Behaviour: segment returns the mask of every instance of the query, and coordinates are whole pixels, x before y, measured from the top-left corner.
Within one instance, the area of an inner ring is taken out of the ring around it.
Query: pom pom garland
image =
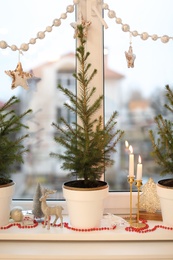
[[[115,11],[109,9],[109,8],[108,4],[104,3],[102,5],[102,9],[108,11],[108,14],[107,14],[110,19],[115,18],[115,22],[122,25],[122,31],[125,32],[130,32],[133,37],[139,36],[142,40],[146,40],[150,38],[155,41],[158,39],[160,39],[162,43],[166,43],[169,42],[170,39],[173,40],[173,37],[167,36],[169,35],[157,36],[156,34],[150,35],[146,32],[139,33],[139,32],[135,30],[136,31],[130,31],[130,26],[128,24],[124,24],[122,21],[122,19],[117,17]]]
[[[79,0],[74,0],[73,3],[75,4],[71,5],[68,5],[66,8],[66,12],[61,14],[59,19],[54,19],[53,24],[51,26],[47,26],[45,30],[46,31],[41,31],[37,33],[37,37],[35,38],[31,38],[29,42],[30,43],[22,43],[19,48],[15,45],[14,44],[10,46],[6,41],[2,40],[0,42],[0,48],[2,49],[6,49],[8,47],[13,51],[18,51],[16,50],[23,51],[28,51],[29,49],[29,44],[35,44],[37,39],[44,39],[46,35],[44,33],[51,32],[54,26],[56,27],[61,25],[61,19],[66,19],[67,17],[67,13],[71,13],[74,12],[74,6],[79,3]]]
[[[28,43],[22,43],[19,48],[15,45],[14,44],[10,46],[5,40],[1,40],[0,43],[0,47],[1,49],[5,49],[8,47],[13,51],[18,51],[16,50],[23,51],[28,51],[29,49],[29,45],[31,44],[35,44],[37,39],[41,39],[40,40],[45,38],[47,32],[51,32],[54,26],[57,27],[61,25],[61,20],[67,18],[67,14],[69,13],[73,13],[74,11],[74,6],[78,4],[79,4],[79,0],[73,0],[73,5],[68,5],[66,8],[66,12],[61,14],[59,19],[54,19],[53,23],[51,26],[47,26],[45,30],[46,31],[41,31],[37,33],[37,37],[35,38],[31,38]],[[111,19],[115,18],[115,21],[116,23],[121,25],[122,27],[122,31],[125,32],[130,32],[132,36],[136,37],[138,36],[143,40],[147,40],[150,38],[154,41],[160,39],[162,43],[167,43],[170,41],[168,40],[173,40],[173,37],[167,36],[169,35],[158,36],[157,34],[149,35],[149,33],[145,32],[140,33],[137,31],[136,30],[132,31],[131,32],[130,27],[128,24],[124,24],[122,21],[122,19],[117,17],[115,11],[110,9],[107,3],[103,3],[102,5],[102,9],[108,11],[108,17]]]

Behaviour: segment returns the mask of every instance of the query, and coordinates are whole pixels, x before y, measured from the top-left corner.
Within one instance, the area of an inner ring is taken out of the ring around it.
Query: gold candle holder
[[[134,182],[134,178],[136,177],[132,176],[128,176],[128,182],[130,186],[130,216],[129,223],[131,227],[132,225],[132,187]]]
[[[136,186],[138,191],[137,202],[137,221],[136,223],[132,223],[132,224],[131,226],[136,228],[140,228],[145,227],[145,223],[143,223],[139,222],[139,214],[140,200],[140,189],[143,184],[142,185],[142,180],[135,180],[135,186]]]

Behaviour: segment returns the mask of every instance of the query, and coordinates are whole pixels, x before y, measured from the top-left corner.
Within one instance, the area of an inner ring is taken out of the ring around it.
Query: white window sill
[[[159,228],[152,232],[143,233],[131,232],[125,230],[125,227],[121,226],[117,226],[115,230],[91,231],[87,232],[75,231],[68,229],[65,227],[62,228],[58,227],[50,227],[50,230],[47,230],[47,228],[43,228],[40,222],[37,227],[28,229],[21,229],[16,226],[10,228],[5,230],[0,230],[0,241],[7,241],[11,240],[15,241],[19,240],[26,241],[140,241],[138,240],[145,241],[173,241],[173,231]],[[163,225],[163,223],[158,221],[148,221],[149,229],[153,228],[156,225]],[[63,216],[63,221],[69,223],[68,216]],[[106,226],[104,218],[102,226]]]
[[[173,231],[161,229],[158,229],[153,232],[149,232],[144,234],[125,231],[124,227],[117,226],[115,230],[85,232],[78,232],[70,230],[66,228],[52,227],[48,230],[42,227],[41,222],[36,228],[30,229],[20,229],[17,227],[12,227],[6,230],[0,230],[0,259],[8,260],[17,259],[40,259],[44,260],[59,259],[66,259],[83,260],[88,259],[92,260],[132,259],[144,260],[149,259],[166,259],[164,260],[173,259]],[[110,194],[110,195],[106,203],[106,213],[113,213],[118,214],[119,211],[128,212],[127,194],[118,193],[120,194]],[[26,209],[31,209],[31,202],[23,201],[25,202],[14,201],[13,205],[19,205]],[[156,225],[163,225],[163,222],[153,221],[148,221],[149,229]],[[62,203],[65,209],[63,214],[66,214],[65,202],[56,202],[58,204]],[[64,215],[64,221],[69,223],[67,215]],[[133,202],[136,203],[134,194]]]
[[[64,260],[62,259],[85,260],[92,260],[133,259],[143,260],[150,259],[166,259],[164,260],[173,259],[173,231],[158,229],[153,232],[142,234],[125,231],[123,227],[118,227],[114,230],[104,231],[78,232],[66,229],[67,228],[51,227],[49,231],[40,224],[38,227],[31,229],[20,229],[16,226],[6,230],[0,230],[0,259],[7,260],[18,259],[39,259],[46,260],[57,259]],[[151,229],[156,224],[162,224],[161,222],[149,221],[148,223]],[[64,217],[65,222],[68,218]]]

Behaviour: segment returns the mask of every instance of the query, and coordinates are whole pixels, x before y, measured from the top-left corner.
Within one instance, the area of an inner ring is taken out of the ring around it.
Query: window
[[[71,91],[75,92],[76,90],[76,85],[74,77],[72,76],[74,72],[74,70],[63,70],[65,71],[60,70],[58,71],[57,72],[57,85],[59,84],[65,87]],[[63,94],[58,92],[57,95],[58,104],[57,113],[57,121],[59,122],[61,117],[65,118],[69,124],[70,123],[74,121],[75,121],[75,115],[69,111],[63,108],[63,104],[65,103],[69,103],[70,101],[71,100],[66,100]],[[73,59],[75,58],[73,55]],[[67,56],[69,56],[68,54]]]
[[[139,153],[142,157],[143,169],[143,179],[145,183],[150,176],[156,180],[154,161],[150,158],[151,145],[147,135],[149,127],[153,128],[153,118],[159,110],[163,101],[164,86],[168,84],[172,85],[173,76],[171,66],[173,58],[172,39],[167,43],[163,43],[160,38],[155,41],[150,38],[142,41],[141,36],[130,37],[129,32],[122,31],[122,24],[117,23],[115,17],[108,17],[108,10],[104,10],[104,21],[98,14],[100,1],[95,1],[98,5],[90,1],[80,0],[80,10],[92,20],[91,29],[89,32],[91,40],[87,43],[91,56],[91,62],[93,67],[98,69],[98,75],[93,83],[97,88],[98,95],[103,93],[103,50],[105,50],[104,57],[104,65],[105,121],[114,109],[119,113],[117,126],[126,132],[123,140],[118,144],[114,167],[107,170],[105,175],[112,191],[129,191],[127,180],[128,170],[128,155],[125,150],[125,139],[133,146],[135,155],[135,166]],[[57,161],[49,156],[50,152],[58,149],[53,139],[54,131],[51,126],[51,122],[63,115],[68,118],[69,122],[73,120],[72,115],[66,114],[62,107],[65,100],[56,89],[57,84],[65,85],[71,89],[75,88],[75,81],[71,75],[75,68],[75,60],[74,55],[75,49],[74,30],[70,25],[75,19],[75,12],[67,14],[67,19],[61,18],[61,26],[54,26],[52,32],[46,32],[44,39],[37,40],[35,44],[29,46],[29,50],[19,55],[18,51],[13,51],[9,48],[0,49],[1,56],[0,61],[1,74],[0,81],[0,101],[4,102],[13,95],[18,95],[21,99],[22,109],[33,108],[33,116],[29,122],[30,130],[30,139],[27,144],[32,152],[25,156],[25,163],[17,174],[12,176],[17,183],[15,198],[32,198],[36,182],[52,188],[58,190],[58,198],[62,199],[61,186],[66,178]],[[66,7],[73,4],[72,0],[61,1],[51,0],[30,0],[25,13],[22,0],[7,0],[1,1],[0,20],[0,33],[1,39],[6,41],[10,46],[14,44],[19,46],[33,37],[37,37],[37,33],[44,31],[47,26],[51,25],[54,19],[59,19],[61,15],[66,12]],[[172,16],[172,0],[161,0],[145,1],[129,0],[116,1],[106,0],[109,9],[115,11],[117,17],[122,19],[123,24],[128,24],[132,32],[136,30],[140,33],[146,32],[150,35],[156,34],[160,36],[167,35],[172,38],[171,32]],[[29,81],[29,90],[27,91],[20,87],[10,90],[11,79],[3,71],[8,70],[14,70],[20,58],[24,71],[32,71],[35,77]],[[135,57],[134,68],[128,68],[125,53],[129,48],[131,42]],[[102,28],[102,23],[108,25],[108,29]],[[104,40],[101,36],[104,31]],[[97,28],[96,32],[92,28]]]
[[[75,62],[74,55],[76,43],[73,37],[75,31],[70,24],[75,21],[75,12],[68,12],[66,20],[63,18],[68,5],[74,5],[72,0],[63,1],[50,0],[27,1],[27,13],[21,0],[14,1],[8,0],[1,3],[0,18],[0,38],[7,42],[10,46],[14,44],[20,47],[22,43],[28,43],[32,38],[36,38],[38,32],[43,32],[48,28],[43,39],[37,39],[35,44],[29,44],[29,51],[24,51],[19,55],[19,51],[13,51],[9,48],[4,49],[0,49],[1,82],[0,87],[1,90],[0,101],[4,102],[13,95],[19,96],[21,100],[20,110],[24,111],[29,108],[33,109],[32,117],[25,123],[29,126],[30,138],[26,141],[26,145],[30,148],[30,153],[27,153],[24,158],[25,164],[21,165],[19,171],[12,176],[16,184],[15,193],[14,198],[32,198],[37,182],[39,182],[44,186],[58,190],[57,197],[62,199],[61,186],[65,179],[64,174],[54,158],[50,158],[49,153],[57,148],[53,140],[54,130],[51,125],[60,114],[64,116],[63,104],[64,100],[58,92],[57,87],[58,82],[69,87],[74,89],[75,83],[71,76]],[[34,77],[28,81],[29,90],[25,90],[20,86],[11,91],[11,78],[4,73],[5,70],[15,70],[19,59],[25,72],[33,71]],[[52,25],[57,18],[62,23],[58,26],[53,26],[50,33],[48,26]],[[66,112],[65,116],[72,120]]]
[[[118,120],[120,128],[125,130],[125,135],[118,148],[118,152],[115,156],[116,163],[113,168],[109,169],[106,174],[106,180],[109,181],[110,189],[115,190],[128,191],[129,187],[127,182],[128,168],[128,155],[125,148],[125,139],[133,146],[135,157],[135,164],[136,166],[139,154],[141,156],[143,165],[143,184],[151,177],[157,182],[160,177],[158,173],[159,169],[151,156],[151,144],[148,133],[148,129],[155,129],[154,116],[163,111],[165,85],[168,84],[173,88],[172,61],[173,57],[172,46],[172,38],[167,43],[163,43],[164,39],[159,39],[165,35],[172,37],[171,14],[172,1],[166,1],[137,1],[133,0],[129,1],[114,1],[108,0],[104,2],[108,4],[110,10],[115,11],[117,17],[111,18],[108,17],[109,13],[107,9],[104,12],[104,18],[108,26],[104,31],[104,47],[106,51],[105,58],[105,115],[110,114],[113,110],[117,110],[119,114]],[[129,50],[130,42],[133,49],[133,53],[137,56],[134,62],[134,68],[128,68],[125,53]],[[131,32],[137,31],[140,35],[135,37],[130,35],[130,33],[122,30],[124,25],[129,25]],[[151,37],[144,41],[146,31]],[[152,40],[154,34],[161,36],[156,40]],[[120,17],[122,21],[122,25],[118,23]]]

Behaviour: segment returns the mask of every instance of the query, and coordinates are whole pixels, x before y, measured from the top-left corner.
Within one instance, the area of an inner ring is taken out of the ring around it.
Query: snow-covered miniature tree
[[[142,194],[140,196],[140,210],[144,210],[149,213],[154,213],[158,210],[160,210],[160,203],[159,198],[157,194],[156,185],[153,180],[152,178],[149,178],[148,182],[141,188]]]

